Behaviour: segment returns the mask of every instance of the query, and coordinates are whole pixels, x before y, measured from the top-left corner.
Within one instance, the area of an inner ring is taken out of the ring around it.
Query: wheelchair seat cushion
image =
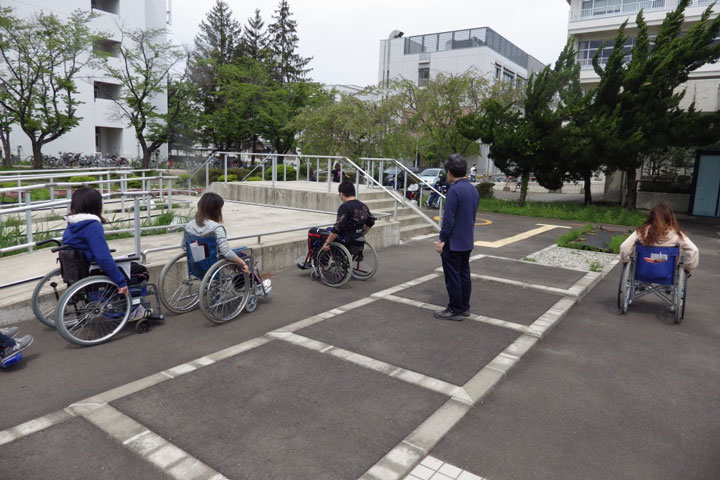
[[[679,247],[665,247],[647,246],[637,243],[635,251],[636,260],[635,275],[635,279],[642,282],[655,284],[668,285],[673,285],[675,273],[678,264],[679,254]]]

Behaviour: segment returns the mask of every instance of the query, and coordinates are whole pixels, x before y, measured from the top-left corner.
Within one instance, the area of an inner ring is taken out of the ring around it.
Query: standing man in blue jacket
[[[470,314],[470,308],[471,282],[469,260],[470,254],[474,246],[474,229],[479,200],[479,195],[476,189],[466,177],[467,171],[467,164],[464,158],[458,154],[453,154],[446,161],[444,166],[450,187],[447,193],[446,205],[439,240],[435,245],[435,249],[441,256],[446,286],[449,297],[449,303],[445,310],[433,313],[435,317],[441,319],[459,321]]]

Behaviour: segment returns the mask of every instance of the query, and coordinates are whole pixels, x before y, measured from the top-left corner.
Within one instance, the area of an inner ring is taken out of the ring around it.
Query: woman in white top
[[[198,203],[195,219],[190,221],[185,227],[185,231],[191,235],[200,236],[216,236],[218,256],[222,256],[226,259],[239,265],[244,273],[249,273],[249,269],[246,263],[239,257],[235,253],[228,245],[225,227],[221,225],[222,221],[222,208],[224,204],[223,198],[219,195],[215,193],[204,193]]]
[[[685,257],[684,269],[688,274],[699,265],[699,249],[680,228],[671,208],[664,204],[653,206],[649,213],[648,220],[634,232],[621,244],[620,251],[622,262],[626,263],[634,250],[635,243],[639,241],[642,245],[668,247],[679,246]]]

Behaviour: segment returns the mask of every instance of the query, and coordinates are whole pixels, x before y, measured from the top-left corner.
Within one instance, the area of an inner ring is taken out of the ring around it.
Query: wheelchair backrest
[[[635,269],[635,279],[642,282],[666,285],[672,285],[674,282],[674,277],[680,256],[680,250],[678,246],[672,247],[646,246],[636,242],[635,251],[636,264]]]
[[[185,232],[183,240],[187,255],[188,273],[198,279],[202,279],[213,264],[217,262],[217,240],[214,235],[208,236],[196,236]]]
[[[58,260],[60,264],[62,279],[68,286],[90,275],[89,270],[90,265],[82,251],[72,247],[66,246],[58,248]]]

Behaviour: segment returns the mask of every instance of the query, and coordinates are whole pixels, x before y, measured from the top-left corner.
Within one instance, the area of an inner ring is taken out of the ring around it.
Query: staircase
[[[403,204],[398,204],[398,215],[397,219],[400,224],[400,241],[406,241],[417,236],[433,233],[438,231],[429,222],[418,214],[411,208]],[[367,205],[371,213],[387,213],[393,216],[395,202],[388,194],[381,190],[375,191],[368,190],[361,187],[358,199]]]

